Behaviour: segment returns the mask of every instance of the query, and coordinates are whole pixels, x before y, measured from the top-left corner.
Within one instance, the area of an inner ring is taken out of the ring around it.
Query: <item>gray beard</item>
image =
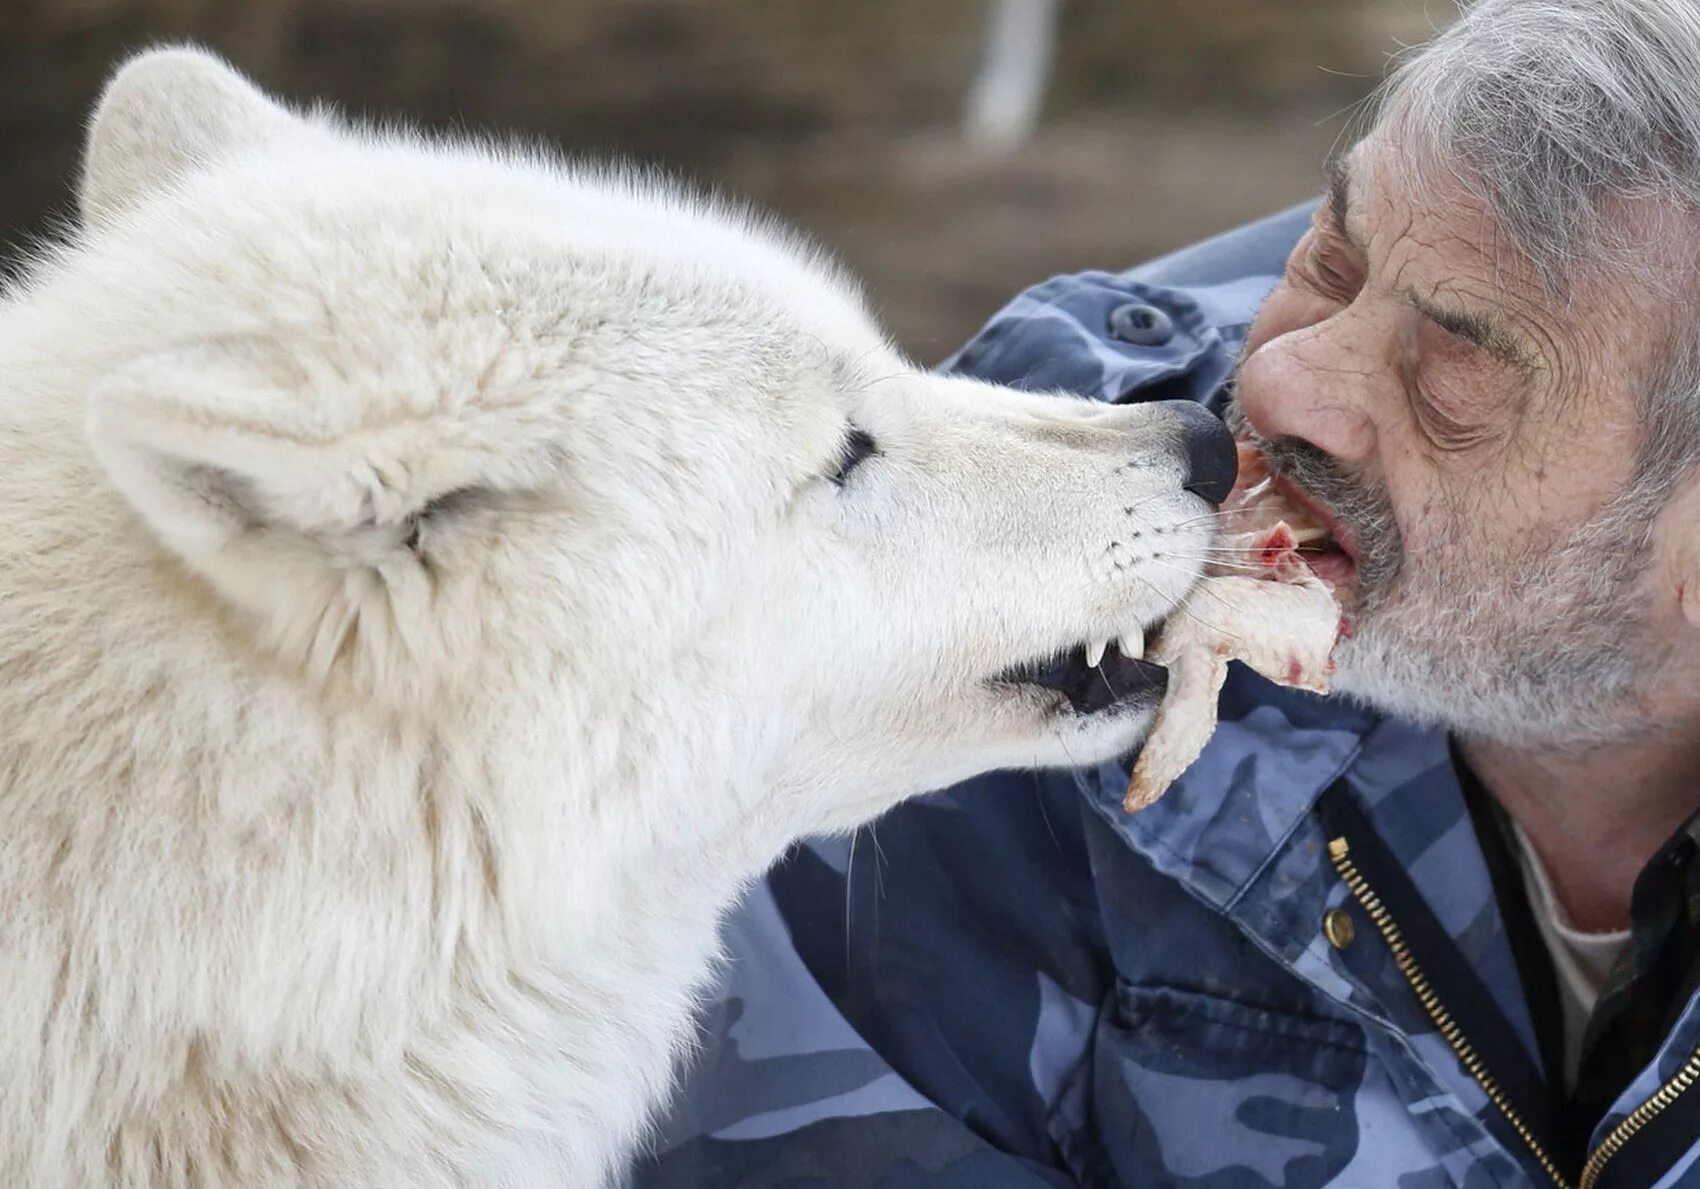
[[[1608,521],[1590,524],[1541,558],[1501,573],[1466,574],[1446,564],[1430,567],[1428,580],[1407,581],[1392,599],[1385,591],[1367,599],[1353,624],[1354,636],[1337,648],[1335,689],[1386,712],[1461,734],[1515,745],[1540,744],[1568,748],[1599,746],[1640,735],[1650,723],[1644,696],[1661,666],[1645,643],[1650,636],[1637,612],[1645,552],[1630,555],[1621,537],[1607,545]]]
[[[1511,557],[1468,548],[1461,533],[1448,537],[1455,544],[1416,565],[1408,559],[1387,494],[1344,470],[1334,459],[1298,439],[1265,440],[1252,433],[1234,408],[1228,417],[1235,430],[1262,449],[1273,468],[1328,508],[1359,544],[1358,569],[1359,607],[1352,617],[1352,636],[1337,647],[1334,689],[1383,712],[1457,733],[1517,745],[1590,747],[1634,737],[1649,728],[1646,696],[1661,667],[1645,616],[1644,580],[1649,568],[1651,528],[1659,501],[1634,485],[1594,519],[1552,546]],[[1443,514],[1461,525],[1469,511],[1448,507]]]

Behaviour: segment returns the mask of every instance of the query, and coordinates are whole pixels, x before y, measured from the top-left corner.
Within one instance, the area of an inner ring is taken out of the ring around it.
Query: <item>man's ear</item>
[[[1677,590],[1681,612],[1692,629],[1700,630],[1700,469],[1692,470],[1680,483],[1656,521],[1654,535],[1658,560],[1668,581]]]
[[[110,221],[182,175],[245,147],[285,132],[300,122],[215,55],[196,48],[158,48],[138,53],[118,69],[108,83],[91,118],[83,158],[79,198],[85,224],[96,225]]]

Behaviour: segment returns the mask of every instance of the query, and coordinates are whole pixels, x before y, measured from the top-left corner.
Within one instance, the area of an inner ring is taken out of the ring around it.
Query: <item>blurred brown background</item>
[[[1320,188],[1320,163],[1345,126],[1346,110],[1372,86],[1399,40],[1420,40],[1439,17],[1408,0],[1060,0],[1051,78],[1033,135],[1000,152],[972,146],[963,133],[965,102],[986,53],[993,0],[0,0],[0,240],[13,247],[68,214],[81,122],[114,58],[159,39],[196,39],[224,52],[268,88],[291,98],[328,98],[360,114],[403,118],[441,128],[524,133],[582,152],[657,159],[699,180],[751,198],[809,229],[860,273],[892,331],[924,362],[943,357],[1018,288],[1059,270],[1127,265],[1307,196]]]

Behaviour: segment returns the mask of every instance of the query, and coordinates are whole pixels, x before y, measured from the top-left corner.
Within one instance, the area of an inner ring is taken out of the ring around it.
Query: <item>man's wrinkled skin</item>
[[[1641,396],[1656,382],[1690,293],[1673,275],[1669,246],[1647,243],[1629,273],[1585,272],[1559,291],[1544,284],[1502,238],[1483,205],[1450,178],[1417,186],[1413,157],[1383,129],[1336,165],[1335,185],[1248,334],[1233,418],[1301,494],[1327,511],[1355,565],[1338,561],[1331,576],[1356,635],[1339,648],[1337,687],[1393,712],[1454,727],[1467,761],[1535,843],[1575,924],[1600,930],[1625,924],[1634,875],[1669,833],[1693,812],[1700,773],[1700,564],[1691,540],[1700,505],[1691,476],[1662,507],[1630,498],[1642,441]]]

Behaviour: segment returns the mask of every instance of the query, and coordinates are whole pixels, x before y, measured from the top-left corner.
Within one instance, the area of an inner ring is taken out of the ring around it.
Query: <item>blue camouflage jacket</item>
[[[1134,817],[1120,810],[1126,762],[1071,773],[998,773],[905,805],[856,837],[800,845],[747,900],[728,928],[729,965],[703,1020],[703,1042],[650,1157],[631,1173],[634,1189],[749,1186],[1012,1189],[1052,1186],[1189,1186],[1198,1189],[1700,1185],[1700,1089],[1700,1002],[1685,1003],[1657,1054],[1588,1135],[1558,1133],[1513,946],[1446,737],[1339,702],[1272,686],[1237,667],[1223,694],[1220,728],[1202,757],[1156,806]],[[1112,401],[1183,397],[1217,402],[1248,324],[1309,218],[1306,206],[1134,271],[1057,277],[1019,296],[946,365],[988,380]]]

